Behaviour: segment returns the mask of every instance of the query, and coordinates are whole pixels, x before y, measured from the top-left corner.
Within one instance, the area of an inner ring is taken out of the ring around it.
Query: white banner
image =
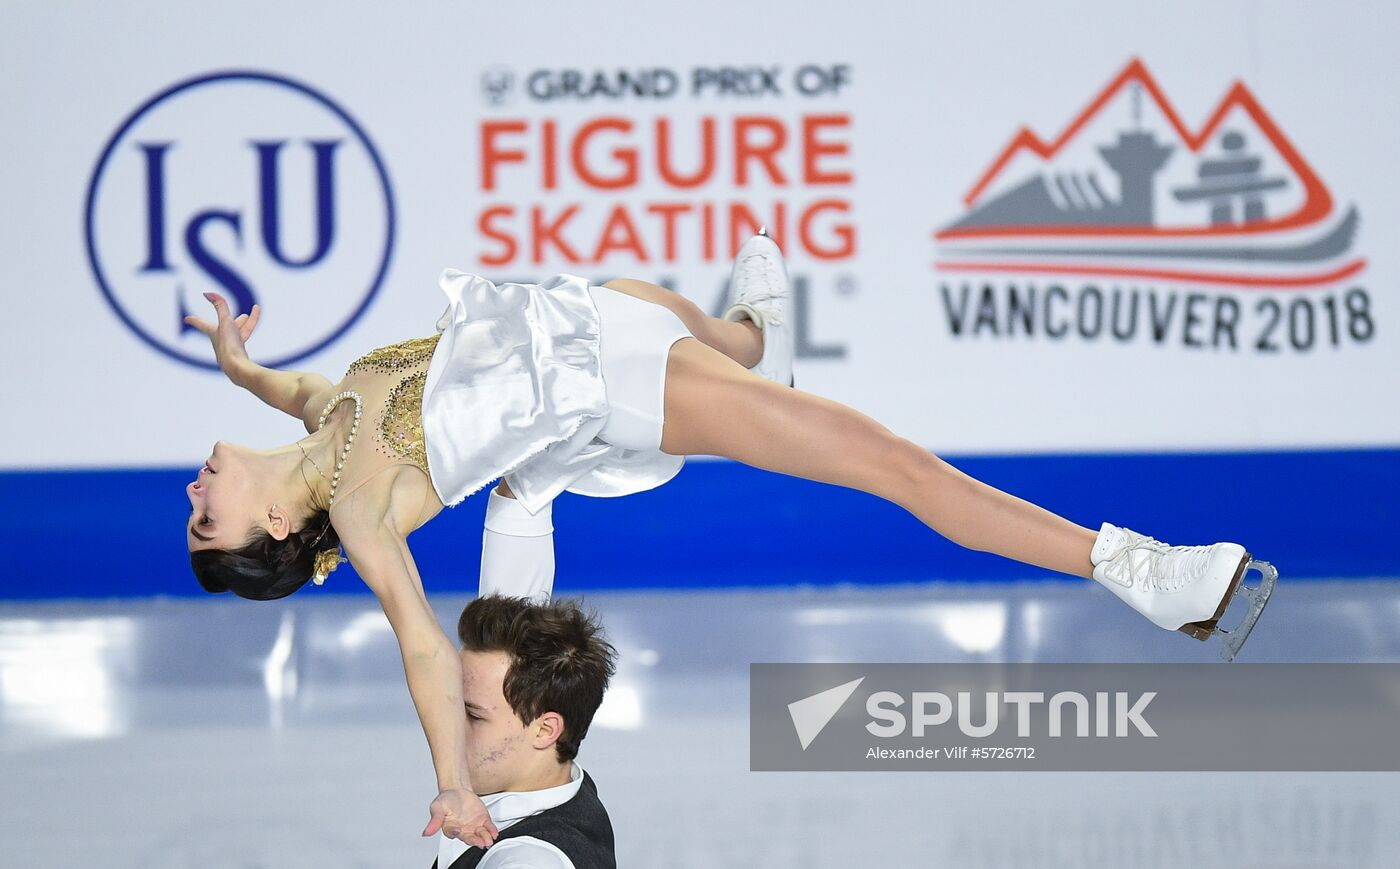
[[[3,467],[194,464],[216,438],[269,446],[296,435],[291,424],[211,373],[207,340],[180,323],[210,289],[266,311],[249,351],[264,362],[336,374],[367,348],[430,332],[442,305],[435,277],[446,266],[517,281],[567,271],[598,280],[627,275],[668,284],[713,311],[738,243],[762,223],[784,247],[795,282],[798,387],[853,405],[911,439],[946,453],[1176,450],[1400,444],[1400,410],[1390,388],[1399,361],[1400,179],[1392,169],[1400,128],[1392,94],[1400,10],[1390,5],[1208,2],[1181,4],[891,4],[881,9],[775,2],[708,4],[697,10],[642,3],[345,5],[32,4],[7,8],[0,34],[6,137],[3,181],[7,339],[0,347],[13,423],[0,428]]]

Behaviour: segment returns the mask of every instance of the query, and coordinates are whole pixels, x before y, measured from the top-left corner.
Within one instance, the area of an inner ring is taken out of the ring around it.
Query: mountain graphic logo
[[[1259,289],[1295,289],[1337,282],[1361,272],[1367,262],[1352,251],[1360,218],[1354,205],[1338,211],[1328,187],[1242,81],[1234,84],[1198,129],[1189,128],[1143,62],[1134,58],[1057,136],[1047,140],[1023,127],[997,155],[963,198],[964,212],[934,232],[938,271],[1088,275],[1164,280]]]
[[[856,679],[788,704],[788,709],[804,752],[822,731],[863,681],[865,676]]]

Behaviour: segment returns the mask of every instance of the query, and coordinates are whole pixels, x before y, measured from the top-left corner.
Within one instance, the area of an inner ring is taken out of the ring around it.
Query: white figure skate
[[[793,386],[792,363],[794,352],[794,337],[786,318],[790,285],[780,249],[761,227],[759,234],[749,239],[739,251],[732,271],[726,307],[721,319],[733,321],[751,320],[762,333],[763,351],[761,359],[751,370],[768,380],[787,386]]]
[[[1220,543],[1208,546],[1173,546],[1104,522],[1091,553],[1094,579],[1160,627],[1180,631],[1202,642],[1214,634],[1222,635],[1221,658],[1232,662],[1260,616],[1274,588],[1278,574],[1270,563],[1253,560],[1240,544]],[[1247,599],[1249,608],[1238,626],[1227,631],[1217,624],[1236,594]],[[1253,589],[1242,584],[1248,570],[1257,570],[1261,576],[1261,583]]]

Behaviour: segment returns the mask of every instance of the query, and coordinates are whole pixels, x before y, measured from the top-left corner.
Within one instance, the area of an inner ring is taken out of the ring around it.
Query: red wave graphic
[[[1363,257],[1334,269],[1314,274],[1262,275],[1124,267],[1108,267],[1095,265],[967,262],[940,261],[933,266],[940,271],[1049,274],[1118,277],[1137,277],[1162,280],[1174,280],[1193,283],[1228,285],[1254,289],[1303,289],[1341,281],[1361,271],[1367,263]]]
[[[969,209],[1019,151],[1027,150],[1048,162],[1124,87],[1133,82],[1140,84],[1161,110],[1183,143],[1194,153],[1198,153],[1223,122],[1228,112],[1237,105],[1246,112],[1291,168],[1304,188],[1304,203],[1290,214],[1245,225],[1166,228],[1110,226],[980,227],[944,230],[934,234],[936,239],[1018,235],[1125,235],[1163,237],[1210,236],[1265,233],[1309,225],[1325,218],[1332,210],[1332,197],[1324,184],[1243,83],[1237,81],[1219,104],[1199,133],[1191,134],[1156,81],[1140,59],[1134,58],[1054,141],[1047,143],[1026,126],[1021,129],[963,199]]]

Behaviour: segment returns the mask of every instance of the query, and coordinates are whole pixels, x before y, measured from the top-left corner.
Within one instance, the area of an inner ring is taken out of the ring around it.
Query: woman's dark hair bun
[[[264,529],[255,529],[240,548],[234,549],[203,549],[190,552],[193,571],[202,588],[209,593],[231,592],[241,597],[253,600],[272,600],[286,597],[299,589],[311,579],[317,552],[339,546],[339,539],[329,521],[329,513],[323,510],[315,512],[303,527],[279,541]]]

